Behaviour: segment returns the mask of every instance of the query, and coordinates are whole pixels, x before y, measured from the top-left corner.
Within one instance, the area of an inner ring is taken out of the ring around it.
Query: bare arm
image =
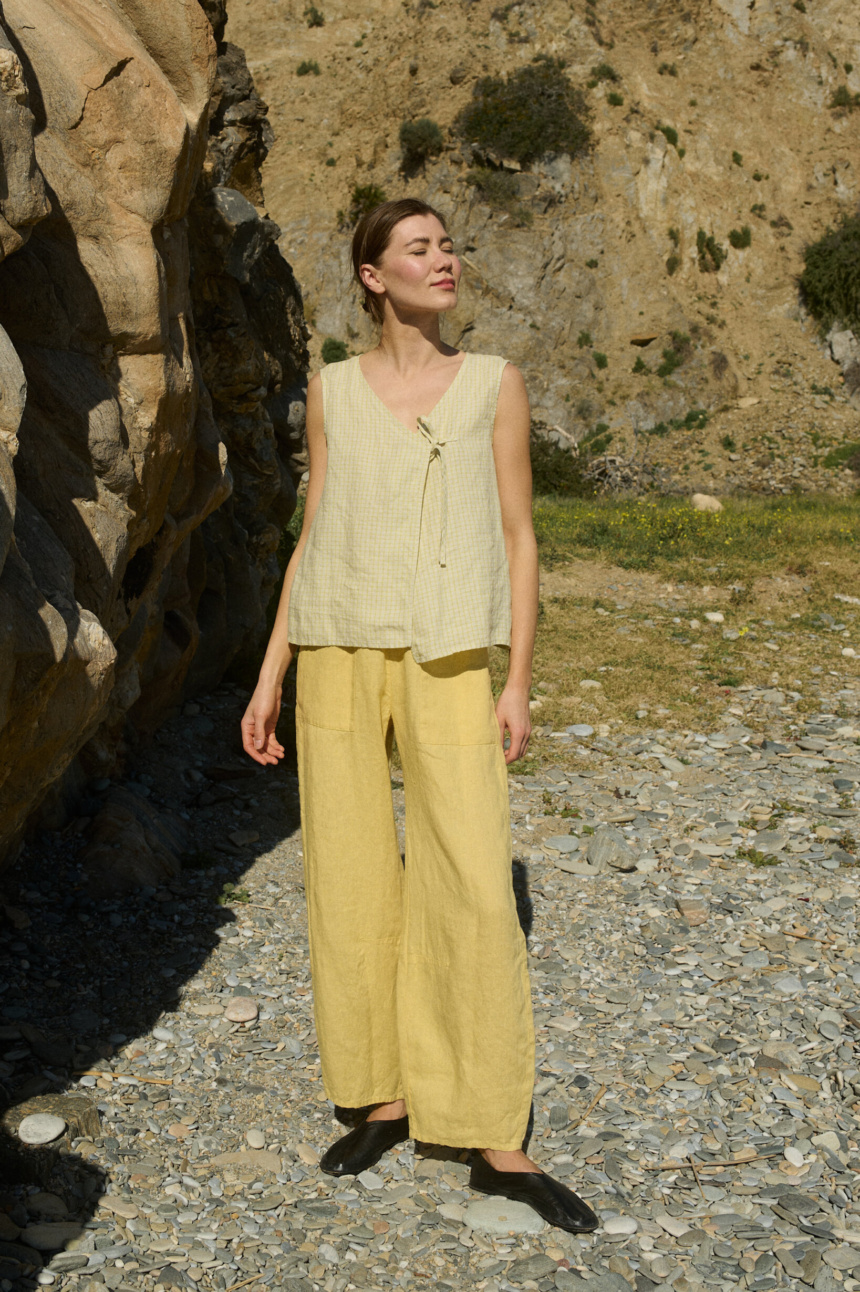
[[[511,763],[526,753],[531,732],[529,699],[538,608],[538,562],[531,507],[530,420],[529,401],[522,375],[511,363],[503,371],[495,422],[493,445],[504,535],[510,575],[512,599],[512,638],[507,682],[496,707],[502,741],[507,730],[510,736],[509,748],[505,752],[506,762]]]
[[[324,431],[322,391],[320,376],[315,374],[308,385],[306,419],[306,428],[309,456],[309,478],[301,533],[286,570],[275,621],[254,693],[241,723],[243,746],[248,755],[262,765],[275,764],[284,756],[284,748],[276,738],[275,730],[280,711],[283,678],[292,660],[294,651],[289,639],[288,619],[290,595],[297,568],[322,494],[327,464],[327,448]]]

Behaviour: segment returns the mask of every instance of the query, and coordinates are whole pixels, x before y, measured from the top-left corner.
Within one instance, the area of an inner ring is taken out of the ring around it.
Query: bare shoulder
[[[317,396],[321,393],[322,385],[321,373],[317,372],[308,380],[307,395],[309,399],[313,396]]]
[[[529,421],[529,400],[524,378],[519,369],[512,362],[507,362],[503,369],[499,387],[496,414],[496,428],[512,421],[517,424]]]
[[[507,396],[527,396],[525,380],[519,368],[510,361],[507,361],[503,369],[500,387],[500,394]]]

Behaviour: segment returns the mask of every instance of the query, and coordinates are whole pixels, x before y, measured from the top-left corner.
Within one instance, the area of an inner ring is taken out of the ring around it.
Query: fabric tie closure
[[[442,568],[447,566],[448,490],[446,456],[441,450],[457,436],[448,435],[431,427],[426,419],[418,416],[417,421],[420,431],[430,446],[427,469],[428,473],[432,462],[437,459],[441,467],[442,511],[438,559],[438,563]]]

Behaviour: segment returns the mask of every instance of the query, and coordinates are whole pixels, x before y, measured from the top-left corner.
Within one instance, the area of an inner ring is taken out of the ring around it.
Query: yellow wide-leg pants
[[[525,940],[518,922],[511,873],[511,840],[506,770],[493,705],[486,650],[468,651],[419,665],[408,650],[329,647],[301,648],[298,661],[297,734],[305,877],[316,1027],[326,1095],[338,1105],[354,1108],[404,1098],[414,1139],[453,1146],[511,1150],[521,1148],[528,1123],[534,1079],[534,1040]],[[394,732],[401,755],[406,803],[405,867],[401,860],[392,805],[389,762]]]

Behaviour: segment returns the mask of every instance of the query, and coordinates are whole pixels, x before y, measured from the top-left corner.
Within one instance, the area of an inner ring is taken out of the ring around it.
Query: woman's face
[[[390,242],[377,265],[361,266],[362,281],[373,291],[385,294],[398,315],[449,310],[456,305],[461,269],[460,263],[453,250],[453,240],[434,215],[414,215],[401,220],[393,229]]]

